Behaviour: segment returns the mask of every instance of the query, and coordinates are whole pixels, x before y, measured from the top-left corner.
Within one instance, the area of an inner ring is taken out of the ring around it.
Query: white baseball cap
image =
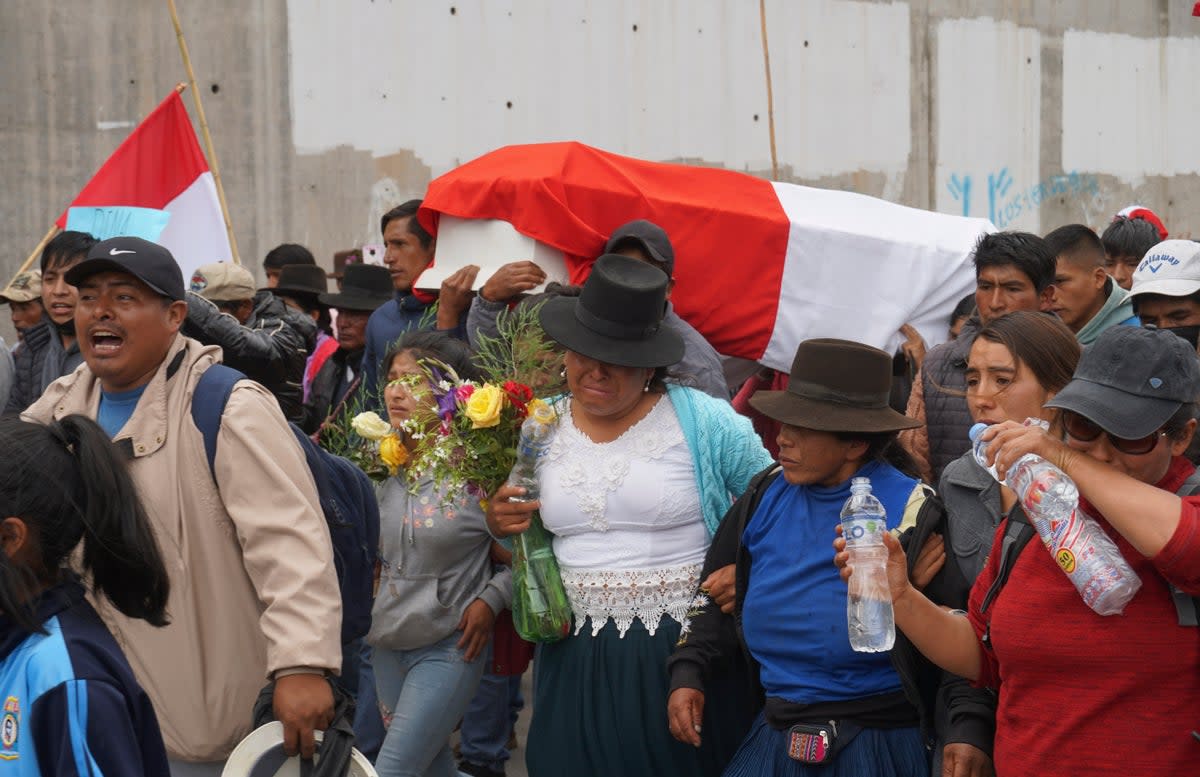
[[[1191,240],[1171,239],[1162,241],[1148,250],[1132,276],[1131,297],[1143,294],[1154,294],[1172,297],[1185,297],[1200,291],[1200,243]]]
[[[283,725],[277,721],[272,721],[256,729],[240,742],[229,757],[222,772],[222,777],[301,777],[301,760],[298,756],[288,757],[283,751]],[[379,777],[366,757],[355,748],[351,754],[350,766],[347,772],[348,777]],[[323,738],[323,732],[317,730],[314,735],[319,744]],[[319,762],[319,754],[314,760]]]

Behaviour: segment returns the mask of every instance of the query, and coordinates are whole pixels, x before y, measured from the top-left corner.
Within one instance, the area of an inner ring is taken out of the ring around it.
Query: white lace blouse
[[[594,636],[611,617],[622,637],[637,617],[652,635],[664,614],[682,623],[698,584],[701,567],[710,539],[703,520],[692,458],[670,400],[664,395],[647,415],[617,439],[607,443],[594,443],[575,426],[569,408],[565,411],[540,472],[542,519],[554,537],[554,549],[574,612],[577,632],[590,615]]]

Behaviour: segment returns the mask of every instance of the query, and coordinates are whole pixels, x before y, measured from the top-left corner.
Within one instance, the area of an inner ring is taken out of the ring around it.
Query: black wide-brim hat
[[[390,273],[387,268],[378,265],[358,264],[346,265],[341,291],[334,293],[323,293],[318,295],[319,302],[330,307],[361,311],[373,311],[391,299],[393,295],[393,286]]]
[[[274,288],[264,287],[259,291],[267,291],[275,294],[309,300],[313,303],[317,303],[319,295],[328,293],[328,283],[325,271],[321,267],[314,265],[294,264],[282,266],[280,273],[278,285]]]
[[[787,391],[757,391],[750,399],[751,406],[768,417],[785,424],[824,432],[886,433],[919,427],[920,422],[896,412],[889,404],[892,375],[892,357],[882,350],[856,342],[834,339],[811,339],[800,344],[794,359]]]
[[[547,336],[567,349],[608,364],[641,368],[666,367],[677,363],[683,358],[684,344],[679,334],[663,325],[669,279],[662,271],[644,262],[620,255],[605,254],[596,261],[578,297],[556,297],[543,304],[538,317]]]

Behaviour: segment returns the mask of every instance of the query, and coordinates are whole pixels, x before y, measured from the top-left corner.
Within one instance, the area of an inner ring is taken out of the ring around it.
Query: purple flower
[[[457,408],[457,401],[456,392],[452,391],[448,391],[440,396],[437,401],[438,415],[445,421],[449,421]]]

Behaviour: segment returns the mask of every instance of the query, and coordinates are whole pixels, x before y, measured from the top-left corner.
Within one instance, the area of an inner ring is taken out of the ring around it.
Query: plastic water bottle
[[[533,411],[522,423],[517,449],[516,461],[507,481],[506,485],[522,487],[526,492],[523,496],[511,497],[510,501],[519,502],[536,501],[539,497],[539,485],[537,475],[538,462],[549,447],[557,419],[556,415],[549,405],[542,403],[536,406]]]
[[[563,638],[569,631],[572,613],[552,546],[552,538],[536,512],[532,515],[530,527],[513,538],[513,620],[515,629],[524,640],[535,642],[550,642]],[[548,449],[557,417],[549,405],[539,404],[523,422],[517,448],[517,459],[506,484],[524,488],[526,493],[510,500],[524,502],[538,500],[540,492],[537,477],[538,461]]]
[[[857,652],[881,652],[891,650],[895,639],[894,616],[886,568],[888,552],[883,542],[883,534],[887,531],[885,510],[877,498],[873,495],[869,478],[862,477],[852,479],[851,495],[841,510],[841,523],[853,573],[850,577],[847,604],[847,626],[851,647]]]
[[[1062,570],[1075,586],[1086,604],[1101,616],[1119,614],[1141,586],[1141,581],[1121,554],[1116,545],[1094,519],[1078,510],[1078,491],[1072,480],[1058,468],[1036,455],[1027,454],[1014,463],[1003,478],[986,464],[987,443],[978,438],[988,425],[976,423],[970,431],[973,454],[977,462],[999,481],[1013,489],[1030,521]]]

